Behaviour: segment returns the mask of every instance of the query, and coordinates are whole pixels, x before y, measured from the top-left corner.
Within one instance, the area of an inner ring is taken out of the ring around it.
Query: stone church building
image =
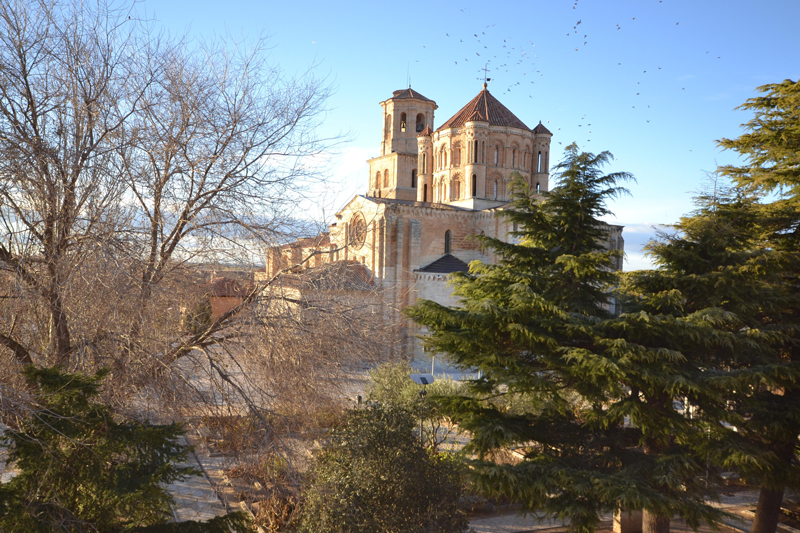
[[[522,175],[535,192],[548,191],[551,132],[540,123],[531,129],[491,94],[484,83],[480,93],[439,127],[435,126],[436,103],[410,88],[398,91],[381,103],[383,136],[378,156],[369,160],[369,173],[366,194],[356,196],[339,211],[327,234],[270,249],[267,255],[267,276],[272,275],[285,268],[305,262],[300,269],[331,261],[356,261],[368,269],[383,292],[387,312],[398,317],[401,310],[421,297],[447,305],[457,304],[446,279],[451,272],[468,270],[468,263],[474,260],[492,263],[498,259],[489,251],[483,251],[467,236],[479,234],[505,239],[513,228],[495,214],[509,202],[511,175],[516,172]],[[413,324],[405,323],[403,355],[409,358],[422,358],[420,343],[414,336]],[[623,249],[622,226],[609,226],[608,248]]]

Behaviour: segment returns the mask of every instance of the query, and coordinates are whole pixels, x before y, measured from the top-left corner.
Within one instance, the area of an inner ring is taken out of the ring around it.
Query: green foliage
[[[423,419],[423,439],[427,447],[436,452],[454,433],[449,420],[440,407],[440,398],[467,393],[465,385],[449,379],[436,379],[433,384],[424,386],[415,383],[409,378],[414,371],[408,362],[385,363],[369,371],[370,381],[367,385],[367,400],[384,404],[406,410],[414,417]],[[424,390],[425,394],[422,398],[419,393]]]
[[[187,333],[196,334],[207,329],[211,325],[212,309],[209,295],[203,295],[198,301],[193,308],[184,315],[183,322],[183,328]]]
[[[415,420],[406,410],[389,405],[371,404],[365,408],[350,411],[344,423],[334,430],[329,444],[316,459],[311,475],[311,481],[306,493],[306,502],[300,521],[299,531],[312,533],[371,533],[381,531],[448,533],[464,532],[468,521],[459,506],[463,480],[462,465],[458,460],[446,454],[431,454],[420,447],[414,432]]]
[[[239,515],[223,517],[207,524],[196,523],[170,524],[172,499],[165,486],[199,473],[194,469],[177,465],[186,459],[189,448],[178,441],[184,432],[178,424],[155,425],[133,422],[117,422],[108,407],[96,401],[101,381],[107,372],[101,371],[92,376],[65,372],[58,368],[37,368],[30,366],[23,371],[31,391],[35,391],[39,409],[21,423],[20,428],[6,430],[4,441],[10,460],[21,473],[0,487],[0,531],[25,533],[60,531],[66,532],[169,531],[227,531],[229,526],[240,532],[250,531],[246,518]]]
[[[681,515],[691,525],[720,518],[719,511],[703,503],[710,491],[701,480],[705,470],[705,456],[697,452],[705,432],[675,410],[672,399],[698,387],[696,376],[678,347],[692,340],[704,347],[718,338],[705,339],[707,314],[683,323],[673,317],[651,317],[641,312],[616,317],[605,308],[618,277],[610,269],[619,252],[607,251],[602,244],[608,234],[599,217],[609,214],[605,201],[626,192],[617,183],[632,178],[628,173],[602,174],[602,167],[612,159],[610,153],[580,153],[573,144],[558,167],[558,185],[541,200],[520,180],[515,183],[513,201],[500,215],[518,224],[519,245],[480,236],[481,243],[499,253],[501,261],[493,266],[472,262],[469,274],[451,276],[461,306],[450,309],[426,300],[407,310],[409,316],[432,332],[425,342],[430,350],[448,353],[460,366],[481,369],[483,378],[470,383],[472,394],[442,401],[448,412],[459,425],[474,434],[469,447],[480,459],[475,463],[476,483],[487,495],[507,496],[531,509],[568,520],[575,531],[593,532],[601,515],[616,508],[643,509],[659,516]],[[505,411],[495,401],[502,396],[521,398],[528,407]],[[508,448],[522,449],[525,458],[516,465],[496,460]]]
[[[784,488],[797,488],[800,483],[800,451],[797,444],[800,431],[800,376],[797,371],[800,366],[800,269],[800,83],[787,79],[780,83],[761,86],[757,90],[764,95],[749,99],[739,109],[753,111],[754,117],[743,125],[745,133],[734,139],[722,139],[718,144],[739,154],[744,160],[743,164],[723,166],[719,172],[733,179],[742,194],[758,194],[765,202],[758,206],[756,222],[762,233],[762,239],[757,244],[766,257],[760,269],[780,270],[769,280],[773,288],[782,298],[759,298],[751,301],[751,308],[764,307],[756,327],[745,324],[749,337],[760,342],[767,333],[780,337],[772,341],[773,352],[767,356],[759,352],[733,362],[732,371],[719,377],[719,386],[738,393],[728,395],[728,410],[718,410],[723,418],[741,429],[736,432],[719,430],[719,449],[714,450],[725,464],[738,468],[744,476],[761,484],[761,498],[754,522],[754,531],[774,530]]]
[[[718,142],[719,146],[736,151],[747,160],[742,166],[724,166],[720,169],[724,175],[730,177],[740,186],[753,186],[762,192],[771,192],[779,189],[782,196],[793,199],[796,203],[800,196],[800,82],[787,79],[780,83],[760,86],[757,90],[765,95],[749,99],[736,109],[752,111],[755,116],[743,126],[747,132],[734,139],[724,138]]]

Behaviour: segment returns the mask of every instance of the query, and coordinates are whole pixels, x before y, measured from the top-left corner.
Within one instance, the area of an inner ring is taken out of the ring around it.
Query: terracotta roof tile
[[[418,92],[414,91],[409,87],[408,89],[398,90],[393,92],[392,99],[417,99],[425,101],[433,101],[425,97]]]
[[[454,256],[450,254],[446,254],[435,261],[422,268],[415,270],[416,272],[431,273],[437,273],[448,274],[454,272],[469,272],[469,268],[467,264]]]
[[[538,125],[533,129],[533,133],[538,134],[543,134],[541,133],[553,135],[552,134],[540,121]]]
[[[487,122],[491,125],[513,127],[526,130],[530,129],[525,124],[501,103],[485,88],[472,100],[468,103],[452,117],[436,130],[438,131],[450,128],[463,126],[466,122],[473,121],[480,121]]]
[[[473,211],[472,209],[446,204],[442,203],[420,202],[413,200],[407,200],[388,198],[383,198],[371,196],[361,196],[368,200],[377,203],[425,207],[455,211]]]
[[[302,290],[363,291],[371,291],[375,289],[375,285],[371,272],[363,265],[353,260],[344,260],[324,264],[320,266],[311,268],[298,273],[289,273],[281,275],[276,281],[276,286],[292,287]]]
[[[430,127],[431,126],[426,126],[424,130],[418,134],[418,137],[423,136],[428,136],[432,135],[433,131]]]

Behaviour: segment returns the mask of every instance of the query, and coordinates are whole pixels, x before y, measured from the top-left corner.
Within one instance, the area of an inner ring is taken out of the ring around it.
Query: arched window
[[[420,113],[416,117],[416,132],[422,132],[425,127],[425,119],[424,115]]]
[[[385,137],[390,137],[392,132],[392,116],[393,115],[389,114],[386,116],[385,133]]]
[[[460,185],[460,181],[456,181],[454,184],[454,198],[452,198],[456,200],[460,199],[461,195]]]
[[[512,168],[515,168],[516,166],[516,154],[517,150],[516,149],[512,149]]]
[[[417,171],[416,169],[412,169],[411,174],[411,187],[413,188],[417,188]]]
[[[545,152],[544,163],[544,167],[543,172],[548,172],[549,164],[549,156],[547,151]]]
[[[537,172],[542,172],[542,154],[540,150],[538,153]]]
[[[374,186],[376,189],[381,187],[381,174],[379,170],[376,174]]]
[[[537,181],[536,186],[536,193],[539,194],[540,194],[540,185]]]
[[[478,155],[479,151],[478,141],[476,139],[474,142],[473,159],[473,163],[478,163],[479,159]]]
[[[460,146],[458,146],[454,149],[453,160],[453,165],[457,167],[461,165],[461,150]]]
[[[424,151],[421,156],[421,165],[422,173],[425,174],[427,173],[427,155]]]
[[[494,155],[494,165],[497,166],[499,161],[499,147],[496,146],[495,148]]]
[[[405,133],[406,129],[406,114],[407,113],[403,112],[400,117],[400,131]]]
[[[443,168],[447,168],[448,164],[448,156],[447,152],[443,149],[443,153],[442,151],[443,157]]]
[[[384,171],[384,179],[383,184],[384,188],[389,187],[389,173],[388,169]]]
[[[472,184],[471,195],[472,197],[476,197],[477,189],[477,178],[476,174],[472,174]]]
[[[497,180],[495,180],[493,186],[493,193],[495,201],[497,199],[498,189],[498,184]]]
[[[423,187],[423,202],[427,202],[428,200],[427,195],[428,197],[428,189],[427,184],[424,184]]]
[[[451,253],[452,238],[452,234],[450,230],[445,231],[444,246],[444,253],[447,254]]]
[[[481,163],[485,163],[486,150],[485,149],[485,141],[482,141],[481,144]]]

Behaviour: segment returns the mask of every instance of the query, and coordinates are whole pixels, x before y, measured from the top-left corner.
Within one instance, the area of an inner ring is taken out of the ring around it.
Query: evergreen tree
[[[573,530],[592,532],[602,514],[616,509],[644,509],[644,532],[668,531],[670,518],[677,513],[692,526],[719,520],[723,514],[703,501],[710,491],[701,479],[705,472],[705,457],[696,453],[705,434],[702,428],[676,410],[673,399],[699,387],[697,365],[689,365],[678,348],[694,343],[710,345],[724,341],[710,329],[706,316],[697,315],[682,319],[652,316],[645,312],[616,317],[608,311],[609,295],[617,278],[611,268],[619,252],[606,250],[602,244],[608,231],[599,218],[609,213],[605,202],[625,191],[616,184],[632,177],[626,173],[602,174],[612,155],[579,153],[575,145],[568,147],[565,159],[557,168],[558,185],[540,202],[521,180],[516,182],[514,199],[501,215],[521,226],[519,245],[483,237],[482,244],[496,250],[502,258],[497,265],[471,264],[469,274],[452,277],[461,306],[449,308],[424,300],[406,312],[431,332],[425,341],[430,349],[447,353],[461,366],[481,369],[483,377],[471,384],[479,399],[462,397],[450,401],[451,416],[474,435],[469,446],[478,454],[478,482],[486,492],[509,496],[529,508],[570,521]],[[530,400],[528,413],[506,413],[488,401],[496,395],[524,395]],[[511,465],[492,460],[496,451],[513,446],[523,449],[525,456],[519,464]]]
[[[739,154],[745,160],[742,165],[721,166],[721,172],[733,179],[739,188],[772,199],[760,211],[760,222],[766,232],[766,247],[786,252],[792,257],[783,270],[781,284],[788,295],[800,294],[800,269],[797,265],[797,256],[800,252],[800,83],[787,79],[780,83],[764,85],[757,89],[764,95],[749,99],[739,109],[753,111],[754,117],[743,126],[747,132],[734,139],[721,139],[718,144]],[[750,402],[743,403],[740,408],[746,418],[752,445],[760,460],[750,463],[749,474],[758,479],[762,487],[752,533],[773,533],[776,528],[784,491],[800,483],[798,439],[800,432],[800,384],[787,379],[779,385],[757,384]],[[790,375],[800,363],[800,349],[797,344],[788,344],[772,362],[772,371]],[[797,329],[800,318],[800,306],[793,301],[769,317],[770,324],[781,325],[788,330]]]
[[[684,371],[690,376],[694,387],[683,389],[697,423],[708,431],[706,442],[698,441],[697,451],[706,454],[724,467],[735,468],[746,479],[762,483],[766,471],[784,483],[799,476],[797,469],[787,462],[776,470],[776,460],[785,461],[786,448],[776,444],[787,423],[796,425],[797,409],[778,392],[793,387],[800,375],[782,360],[796,342],[796,327],[787,322],[786,310],[797,306],[798,293],[787,290],[782,274],[797,260],[793,256],[765,245],[760,223],[762,208],[755,196],[719,188],[715,192],[697,198],[698,209],[673,226],[675,233],[664,233],[647,247],[658,268],[654,271],[635,272],[626,276],[623,288],[629,299],[626,306],[630,313],[621,318],[626,340],[654,346],[659,344],[679,352],[685,361]],[[700,325],[696,338],[686,338],[655,326],[668,321],[693,322]],[[637,313],[646,318],[648,326],[639,331],[629,325]],[[754,531],[761,531],[758,518],[754,523]],[[770,531],[775,532],[777,513]],[[785,424],[774,424],[781,417]]]
[[[155,532],[243,532],[251,530],[248,520],[240,513],[220,517],[207,523],[187,522],[170,524],[172,499],[166,488],[168,484],[200,473],[194,469],[177,465],[186,459],[189,448],[177,442],[183,433],[179,425],[153,425],[134,422],[117,422],[108,407],[97,401],[101,381],[107,372],[101,371],[92,376],[64,372],[59,368],[37,368],[29,365],[23,372],[30,389],[35,392],[38,410],[22,421],[18,429],[7,429],[3,441],[8,450],[9,460],[20,472],[9,482],[0,485],[0,530],[7,532],[32,533],[57,531],[75,533],[91,532],[106,533],[128,531]]]

